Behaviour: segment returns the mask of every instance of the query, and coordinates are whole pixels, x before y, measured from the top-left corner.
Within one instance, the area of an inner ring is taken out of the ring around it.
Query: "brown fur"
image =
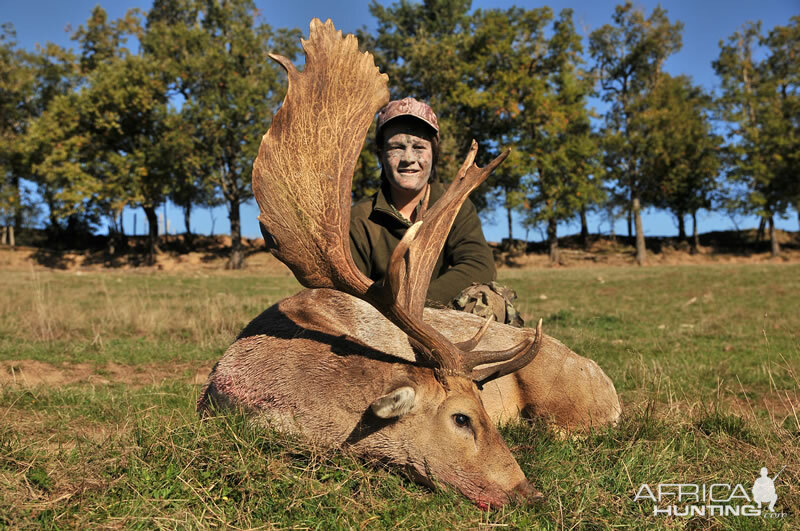
[[[416,478],[428,483],[434,479],[454,486],[479,504],[502,505],[511,496],[536,496],[494,425],[521,416],[543,416],[569,429],[616,422],[620,409],[613,385],[595,363],[577,355],[555,340],[548,337],[534,361],[525,369],[487,384],[481,393],[466,377],[436,377],[433,369],[419,366],[405,334],[367,303],[338,291],[320,289],[304,291],[284,300],[259,315],[241,333],[214,368],[197,404],[204,413],[212,402],[220,406],[241,406],[250,411],[255,422],[300,434],[317,443],[329,446],[346,446],[362,454],[408,468]],[[453,342],[468,339],[483,322],[479,317],[455,311],[426,309],[424,318]],[[402,386],[411,386],[416,392],[415,404],[408,414],[392,419],[378,419],[369,409],[375,400]],[[494,324],[478,348],[502,349],[518,341],[525,332],[504,325]],[[471,420],[471,432],[454,424],[455,414],[466,414]]]

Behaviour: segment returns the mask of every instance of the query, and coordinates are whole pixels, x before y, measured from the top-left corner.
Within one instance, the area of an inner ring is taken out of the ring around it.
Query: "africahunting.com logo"
[[[653,503],[653,516],[741,516],[777,518],[786,517],[787,513],[774,511],[778,498],[775,484],[785,467],[776,474],[770,478],[768,469],[764,466],[749,491],[741,484],[718,483],[708,484],[684,483],[662,483],[652,486],[646,483],[641,485],[635,495],[634,502],[644,503],[648,500]]]

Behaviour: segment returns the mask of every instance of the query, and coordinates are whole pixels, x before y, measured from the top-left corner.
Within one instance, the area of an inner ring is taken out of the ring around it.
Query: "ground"
[[[392,469],[249,426],[237,414],[200,421],[193,404],[209,370],[244,325],[267,306],[301,289],[288,271],[252,243],[246,271],[225,271],[222,251],[181,255],[166,246],[155,268],[135,266],[127,258],[109,257],[100,251],[53,255],[50,268],[37,248],[0,251],[0,527],[396,527],[452,528],[525,527],[797,528],[800,516],[800,273],[792,242],[786,241],[788,258],[770,259],[763,248],[727,254],[708,244],[700,256],[663,244],[647,268],[618,265],[632,262],[630,247],[595,240],[588,251],[567,247],[567,266],[544,267],[546,256],[500,255],[499,278],[520,293],[519,307],[529,322],[542,316],[546,332],[598,363],[614,381],[623,403],[623,421],[615,428],[565,437],[535,423],[506,426],[502,432],[528,479],[548,496],[541,506],[512,505],[501,510],[482,512],[456,493],[417,486]],[[740,483],[748,490],[764,465],[773,473],[786,466],[776,485],[780,518],[652,516],[652,503],[633,500],[642,483]],[[664,257],[680,255],[682,265],[673,265]]]

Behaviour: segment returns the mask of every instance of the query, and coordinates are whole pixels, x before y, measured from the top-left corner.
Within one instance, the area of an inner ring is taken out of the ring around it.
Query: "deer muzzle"
[[[527,479],[525,479],[517,485],[512,491],[509,496],[510,500],[520,503],[538,503],[544,501],[544,495],[534,487],[530,483]]]

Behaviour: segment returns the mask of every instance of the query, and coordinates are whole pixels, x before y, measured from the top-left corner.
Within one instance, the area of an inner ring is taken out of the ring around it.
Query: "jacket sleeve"
[[[488,283],[496,279],[496,270],[492,252],[485,239],[476,208],[471,201],[467,200],[462,207],[454,222],[444,248],[446,271],[440,276],[431,282],[427,298],[446,305],[464,289],[473,283]]]
[[[368,239],[363,221],[354,216],[352,210],[349,230],[351,255],[356,266],[362,273],[368,277],[371,275],[371,253]]]

